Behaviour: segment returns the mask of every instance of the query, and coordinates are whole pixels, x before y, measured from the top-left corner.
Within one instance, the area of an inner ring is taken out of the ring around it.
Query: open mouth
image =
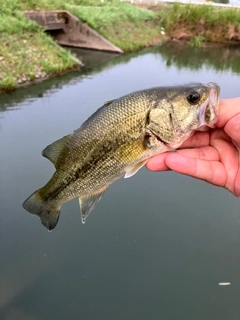
[[[217,84],[213,83],[208,83],[208,86],[211,87],[209,97],[200,107],[199,120],[199,127],[204,130],[207,127],[213,128],[218,119],[218,108],[219,104],[220,88]]]

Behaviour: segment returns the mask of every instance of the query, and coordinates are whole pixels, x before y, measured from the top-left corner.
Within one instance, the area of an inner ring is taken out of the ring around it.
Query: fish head
[[[170,98],[173,110],[175,123],[176,127],[181,127],[182,130],[187,129],[200,130],[204,127],[214,127],[214,125],[217,121],[218,115],[218,110],[220,90],[219,86],[212,82],[205,85],[198,83],[191,83],[185,86],[179,88]]]
[[[158,113],[164,114],[164,119],[163,124],[159,130],[154,134],[157,136],[172,149],[178,147],[196,131],[204,131],[213,128],[218,119],[218,110],[220,91],[220,87],[216,84],[212,82],[207,84],[191,83],[186,85],[173,87],[169,87],[165,93],[165,97],[161,101],[157,107],[159,112],[155,112],[155,120],[153,111],[152,116],[152,123],[158,123],[156,118]]]

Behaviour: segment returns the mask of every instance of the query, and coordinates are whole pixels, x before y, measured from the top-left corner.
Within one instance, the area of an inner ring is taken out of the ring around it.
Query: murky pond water
[[[73,200],[62,207],[60,220],[56,229],[50,233],[41,225],[38,218],[26,212],[21,205],[29,194],[46,183],[54,171],[52,164],[41,156],[41,152],[48,144],[78,128],[85,119],[104,102],[136,90],[155,86],[194,81],[206,82],[215,81],[222,87],[222,98],[240,96],[240,79],[239,50],[231,48],[216,48],[194,49],[167,44],[161,47],[146,50],[136,53],[117,57],[83,73],[73,73],[0,96],[0,178],[0,320],[84,319],[175,320],[240,320],[240,201],[223,189],[172,172],[153,173],[143,169],[131,179],[122,179],[113,184],[89,217],[85,225],[81,224],[78,201]],[[219,282],[230,282],[229,286],[219,286]]]

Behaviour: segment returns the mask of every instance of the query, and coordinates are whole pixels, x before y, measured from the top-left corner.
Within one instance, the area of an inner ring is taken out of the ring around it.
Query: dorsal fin
[[[117,99],[111,99],[113,100],[109,100],[104,102],[104,106],[110,105],[112,102],[116,100]]]
[[[62,151],[70,135],[68,135],[54,142],[48,146],[42,151],[42,155],[47,158],[56,166],[56,163],[60,154]]]
[[[93,209],[95,205],[99,202],[101,198],[108,188],[107,186],[107,188],[100,192],[92,195],[81,198],[79,198],[80,211],[81,215],[81,219],[83,224],[85,223],[86,219],[90,213]]]

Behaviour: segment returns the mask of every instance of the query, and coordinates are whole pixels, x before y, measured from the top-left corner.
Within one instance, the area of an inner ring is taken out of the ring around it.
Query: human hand
[[[240,198],[240,98],[220,100],[219,113],[219,119],[216,125],[216,128],[209,131],[201,132],[197,132],[182,144],[180,148],[175,152],[169,152],[158,155],[148,160],[146,167],[152,171],[162,171],[171,170],[203,180],[214,185],[224,187],[236,196]]]

